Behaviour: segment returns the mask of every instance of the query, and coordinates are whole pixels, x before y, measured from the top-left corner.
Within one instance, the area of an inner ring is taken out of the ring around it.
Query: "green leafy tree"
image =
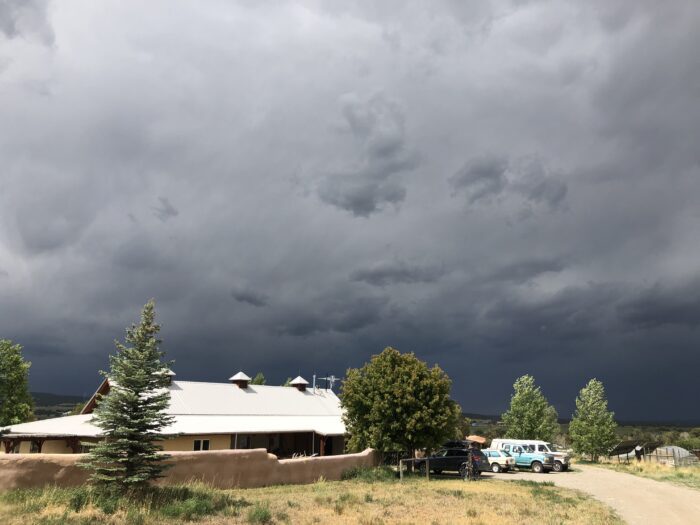
[[[578,453],[590,455],[593,461],[597,461],[599,456],[607,454],[617,441],[616,431],[617,425],[614,419],[614,413],[609,411],[603,383],[596,379],[591,379],[585,387],[581,389],[576,400],[576,409],[569,427],[569,432],[573,448]]]
[[[453,437],[461,415],[460,406],[450,398],[451,379],[437,366],[430,368],[412,353],[403,354],[389,346],[381,354],[372,356],[371,360],[361,368],[348,370],[342,389],[341,401],[345,412],[343,417],[349,436],[348,448],[357,451],[371,446],[381,452],[392,451],[413,451],[418,448],[432,448]]]
[[[292,378],[290,377],[289,376],[281,386],[287,387],[291,387],[291,384]]]
[[[0,426],[18,424],[32,419],[34,403],[28,387],[28,374],[31,363],[24,360],[22,354],[22,347],[9,340],[0,340]]]
[[[169,456],[161,453],[162,447],[154,442],[165,438],[159,432],[173,421],[173,417],[164,413],[170,401],[168,369],[171,363],[162,361],[164,354],[159,348],[160,341],[156,337],[160,328],[155,322],[155,305],[152,299],[143,308],[140,324],[131,326],[126,332],[125,344],[115,341],[117,353],[110,356],[110,372],[101,372],[109,381],[110,388],[108,393],[100,398],[92,422],[100,428],[105,438],[93,446],[86,460],[81,465],[92,470],[91,480],[100,486],[121,491],[132,488],[141,488],[160,476],[167,466],[164,462]]]
[[[516,380],[514,384],[514,393],[511,398],[510,407],[502,416],[502,420],[506,428],[505,436],[509,438],[522,439],[535,439],[551,441],[560,428],[557,419],[557,412],[548,402],[535,382],[534,378],[529,375],[524,375]]]
[[[258,372],[251,381],[251,384],[256,385],[265,385],[266,381],[265,377],[262,372]]]

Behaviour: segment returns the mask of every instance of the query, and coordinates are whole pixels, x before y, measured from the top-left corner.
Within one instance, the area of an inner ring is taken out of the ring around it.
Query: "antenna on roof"
[[[325,377],[318,378],[326,381],[326,390],[330,389],[331,390],[333,389],[335,382],[340,380],[341,379],[333,375],[329,375]]]

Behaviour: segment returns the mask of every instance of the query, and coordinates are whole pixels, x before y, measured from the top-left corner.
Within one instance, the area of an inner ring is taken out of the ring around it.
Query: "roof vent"
[[[238,373],[228,379],[237,386],[242,389],[246,389],[248,386],[248,384],[251,380],[251,378],[247,376],[244,372],[240,371]]]
[[[166,373],[165,374],[168,378],[168,384],[172,384],[172,382],[174,379],[176,375],[176,373],[170,369],[167,369]]]
[[[290,385],[298,389],[299,391],[303,392],[307,389],[306,388],[309,383],[303,378],[300,376],[298,376],[290,382]]]

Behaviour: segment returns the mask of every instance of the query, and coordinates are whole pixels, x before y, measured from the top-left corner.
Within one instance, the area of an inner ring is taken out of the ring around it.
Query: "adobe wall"
[[[165,478],[159,480],[158,484],[174,484],[198,481],[220,488],[248,488],[282,484],[299,484],[312,483],[322,477],[328,480],[339,480],[343,472],[357,466],[375,466],[378,462],[377,453],[370,449],[354,454],[279,460],[264,449],[247,450],[229,450],[198,452],[171,452],[173,466],[168,470]],[[0,456],[0,490],[37,487],[46,485],[73,486],[85,484],[89,473],[75,465],[77,461],[86,456],[73,454],[10,454]]]

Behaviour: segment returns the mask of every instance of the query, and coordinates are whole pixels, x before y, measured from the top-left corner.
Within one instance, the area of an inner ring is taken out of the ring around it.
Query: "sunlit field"
[[[548,483],[487,481],[465,482],[457,478],[427,481],[420,478],[409,478],[403,482],[366,476],[362,479],[333,482],[320,481],[311,485],[291,485],[255,489],[217,490],[198,485],[158,489],[144,497],[118,498],[99,497],[88,489],[15,490],[0,495],[0,522],[7,525],[92,524],[167,524],[193,522],[213,524],[236,523],[261,524],[308,524],[325,523],[348,524],[520,524],[617,524],[622,523],[609,508],[583,494],[555,487]]]
[[[651,463],[631,461],[629,464],[612,462],[603,462],[599,465],[611,469],[653,479],[660,481],[670,482],[700,490],[700,467],[685,467],[677,468],[655,463]]]

